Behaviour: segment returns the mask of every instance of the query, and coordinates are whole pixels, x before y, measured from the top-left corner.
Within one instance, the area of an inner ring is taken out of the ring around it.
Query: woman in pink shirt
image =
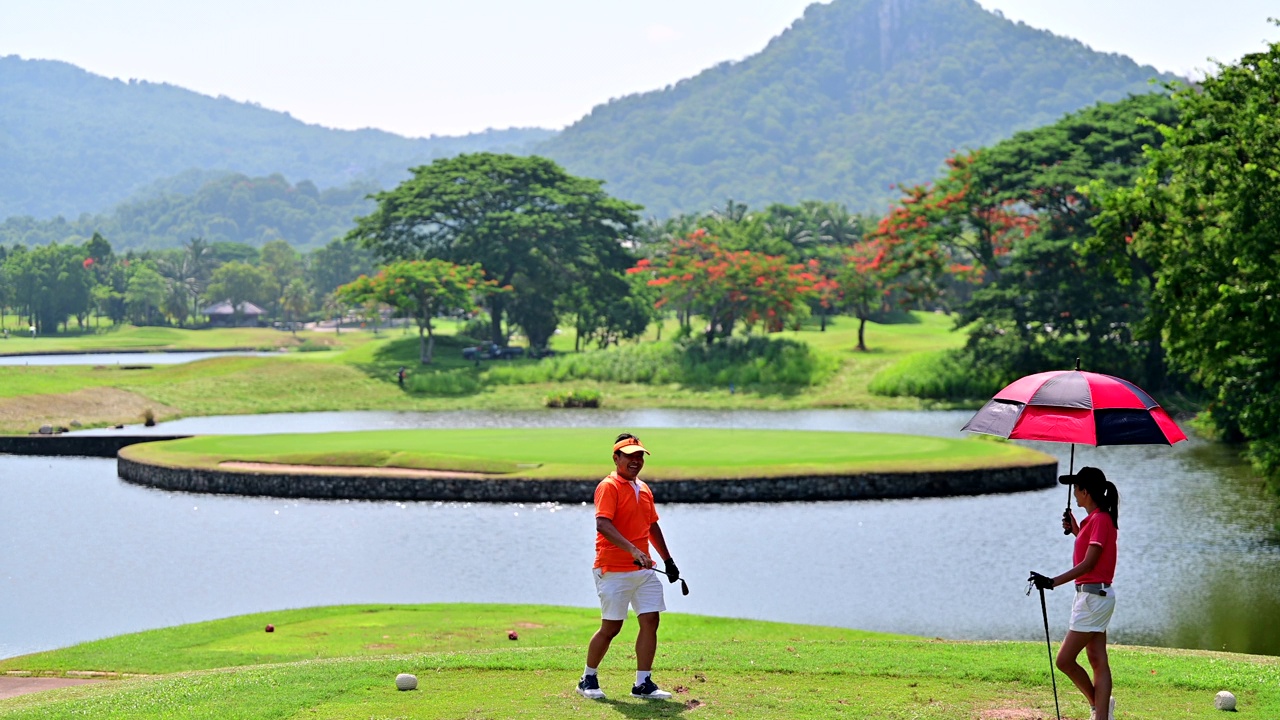
[[[1091,707],[1091,720],[1113,720],[1115,699],[1111,696],[1112,681],[1107,652],[1107,630],[1115,605],[1115,592],[1112,583],[1116,565],[1119,493],[1100,469],[1085,466],[1077,474],[1059,477],[1060,483],[1073,485],[1076,504],[1088,513],[1080,524],[1069,510],[1063,515],[1063,528],[1076,536],[1072,570],[1051,578],[1033,572],[1032,579],[1038,588],[1049,589],[1074,580],[1076,591],[1069,629],[1057,655],[1056,666],[1075,683]],[[1076,661],[1081,650],[1086,651],[1094,678]]]

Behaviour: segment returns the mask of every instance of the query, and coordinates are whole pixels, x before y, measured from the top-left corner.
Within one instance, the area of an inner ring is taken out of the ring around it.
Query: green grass
[[[614,429],[558,428],[517,429],[405,430],[284,435],[208,436],[130,446],[121,453],[130,459],[170,466],[211,467],[229,461],[296,463],[460,469],[467,463],[502,463],[512,477],[597,479],[602,473],[601,464],[608,464]],[[855,474],[864,472],[938,470],[1027,466],[1053,461],[1047,455],[1011,444],[970,440],[883,434],[795,431],[697,429],[649,429],[640,433],[651,452],[644,476],[653,480]],[[411,458],[417,465],[397,464],[397,457]],[[441,466],[431,467],[434,458]]]
[[[531,410],[544,408],[548,396],[565,390],[565,381],[551,377],[539,380],[539,360],[489,361],[476,366],[463,360],[455,323],[444,322],[438,332],[435,361],[430,367],[418,364],[418,338],[399,329],[372,332],[300,333],[296,341],[291,334],[265,329],[178,330],[166,328],[121,328],[95,335],[26,339],[42,352],[52,349],[99,351],[128,345],[151,348],[254,347],[265,341],[333,343],[333,352],[292,352],[264,358],[220,358],[177,366],[158,366],[145,370],[95,369],[81,366],[9,367],[0,373],[0,432],[22,433],[34,430],[30,406],[48,408],[41,421],[68,426],[73,419],[88,427],[139,421],[136,408],[154,404],[161,420],[182,416],[347,410]],[[873,395],[867,386],[876,373],[918,353],[960,347],[965,339],[953,331],[950,317],[916,312],[916,323],[867,326],[868,352],[855,351],[857,322],[840,317],[823,333],[814,325],[768,337],[805,343],[819,360],[821,383],[808,386],[738,386],[731,390],[728,384],[634,383],[587,380],[571,380],[575,390],[599,393],[602,405],[617,410],[652,407],[767,410],[835,407],[869,409],[917,409],[955,406],[914,397]],[[137,396],[126,411],[95,400],[94,388],[114,388]],[[572,353],[572,331],[555,336],[552,345],[561,353]],[[404,388],[396,384],[395,372],[403,364],[409,371]],[[527,372],[535,382],[509,385],[512,376]],[[670,321],[663,329],[664,340],[672,337],[676,326]],[[641,343],[655,342],[656,325]],[[635,352],[644,345],[623,345],[624,352]]]
[[[600,669],[607,702],[584,701],[571,690],[599,616],[596,610],[533,606],[473,605],[329,607],[264,613],[110,638],[61,650],[0,661],[0,670],[52,674],[91,670],[148,675],[0,700],[0,718],[157,718],[605,718],[630,717],[799,718],[909,718],[1052,717],[1054,708],[1042,642],[953,642],[841,629],[667,613],[663,620],[654,678],[676,695],[669,703],[633,700],[625,694],[633,680],[633,621],[629,621]],[[1230,689],[1239,697],[1241,716],[1268,718],[1280,715],[1280,659],[1210,652],[1112,646],[1111,656],[1119,710],[1126,719],[1217,718],[1211,699],[1218,690]],[[1059,675],[1064,717],[1088,716],[1080,695]],[[392,680],[403,671],[419,676],[417,692],[396,692]],[[519,632],[519,641],[507,640],[510,629]]]
[[[0,354],[35,354],[59,352],[99,352],[149,350],[216,350],[239,349],[271,350],[296,347],[308,341],[313,345],[329,346],[339,342],[334,333],[302,332],[295,334],[269,328],[210,328],[197,330],[167,327],[142,327],[123,325],[104,329],[97,332],[70,332],[63,334],[39,336],[33,339],[11,327],[9,340],[0,342]],[[369,333],[346,333],[345,340],[366,337]]]

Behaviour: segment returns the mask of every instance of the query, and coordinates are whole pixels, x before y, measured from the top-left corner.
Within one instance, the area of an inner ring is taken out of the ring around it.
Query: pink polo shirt
[[[1099,545],[1102,549],[1102,553],[1097,563],[1091,571],[1075,579],[1076,584],[1097,583],[1112,583],[1117,559],[1117,530],[1109,514],[1100,510],[1095,510],[1087,516],[1081,525],[1075,541],[1073,556],[1073,565],[1078,565],[1083,561],[1090,545]]]

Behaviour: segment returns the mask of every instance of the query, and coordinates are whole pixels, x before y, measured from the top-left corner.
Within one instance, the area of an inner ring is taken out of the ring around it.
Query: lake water
[[[265,351],[205,351],[201,352],[164,352],[59,354],[37,355],[0,355],[0,366],[121,365],[159,365],[182,364],[211,358],[231,356],[275,356],[281,353]]]
[[[0,559],[0,658],[126,632],[273,609],[343,603],[502,602],[596,606],[591,578],[593,515],[590,503],[559,505],[309,501],[170,493],[129,485],[117,479],[114,460],[0,457],[0,522],[6,545]],[[669,611],[852,627],[955,639],[1044,639],[1038,597],[1024,595],[1028,570],[1059,574],[1070,566],[1071,543],[1058,526],[1067,491],[1062,487],[1037,492],[938,499],[725,505],[663,505],[658,497],[664,532],[692,593],[667,592]],[[1280,654],[1280,549],[1261,484],[1228,449],[1193,439],[1175,447],[1076,448],[1076,464],[1104,467],[1122,491],[1117,610],[1111,635],[1114,642]],[[816,412],[595,411],[512,413],[338,413],[186,419],[159,425],[153,431],[167,433],[318,431],[426,427],[559,426],[598,427],[602,449],[620,429],[679,426],[832,430],[892,432],[956,436],[970,412]],[[1071,591],[1048,592],[1051,631],[1056,641],[1065,631]],[[1040,443],[1037,448],[1059,455],[1065,472],[1068,447]],[[607,449],[601,452],[601,474],[610,469]]]

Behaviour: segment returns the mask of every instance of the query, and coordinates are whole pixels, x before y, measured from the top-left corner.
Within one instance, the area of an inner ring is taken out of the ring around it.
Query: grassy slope
[[[598,429],[568,428],[457,430],[400,430],[290,435],[210,436],[133,446],[123,451],[128,458],[167,465],[212,467],[229,460],[306,464],[417,467],[441,469],[469,469],[466,460],[503,462],[511,476],[597,479],[601,459],[607,456],[612,433]],[[654,479],[792,476],[808,474],[828,475],[878,471],[1023,466],[1053,461],[1050,457],[1012,444],[899,435],[757,430],[653,429],[643,432],[644,443],[655,453],[646,470],[646,476]]]
[[[699,716],[745,718],[913,718],[1052,717],[1053,702],[1043,644],[949,642],[840,629],[668,614],[664,620],[655,677],[677,695],[674,702],[649,703],[625,697],[632,677],[629,641],[635,625],[629,622],[602,668],[602,684],[611,699],[600,703],[584,701],[571,691],[598,616],[594,610],[529,606],[436,605],[335,607],[265,613],[117,637],[52,652],[0,661],[0,670],[25,670],[55,674],[88,669],[165,675],[51,691],[0,702],[0,718],[276,718],[509,717],[556,718],[677,717],[695,708]],[[1211,718],[1213,693],[1229,688],[1239,697],[1242,716],[1275,717],[1280,711],[1280,660],[1265,657],[1117,646],[1111,652],[1120,710],[1128,718]],[[1065,717],[1081,718],[1088,712],[1075,690],[1059,685]],[[391,680],[402,671],[419,676],[418,692],[397,693]],[[263,633],[265,623],[275,623],[276,633]],[[519,631],[517,642],[506,639],[509,630]]]
[[[374,335],[362,332],[300,334],[298,338],[341,345],[342,351],[292,354],[266,358],[221,358],[178,366],[158,366],[143,371],[77,366],[45,367],[6,367],[0,374],[0,432],[27,432],[35,429],[23,414],[5,412],[5,399],[21,396],[64,395],[80,388],[111,387],[137,394],[140,405],[150,401],[174,410],[157,413],[161,420],[172,416],[334,410],[542,409],[547,393],[565,389],[562,383],[486,386],[478,392],[453,396],[431,396],[407,392],[395,385],[395,368],[405,364],[414,374],[472,368],[462,361],[451,323],[443,323],[437,343],[437,361],[431,368],[417,365],[417,338],[398,329]],[[701,388],[585,382],[571,382],[571,386],[600,389],[609,408],[663,407],[761,409],[844,407],[872,409],[919,409],[923,404],[915,398],[888,398],[870,395],[866,386],[876,371],[914,352],[959,346],[963,341],[947,317],[920,313],[916,324],[868,325],[869,353],[856,352],[856,321],[842,317],[825,334],[814,327],[778,335],[802,340],[839,358],[841,371],[823,386],[787,392],[730,391],[726,388]],[[257,329],[194,331],[149,328],[123,329],[109,333],[63,338],[41,338],[33,342],[41,348],[100,350],[129,346],[136,347],[215,347],[215,338],[229,346],[256,346],[261,332],[274,342],[292,341],[291,334]],[[68,426],[73,418],[89,426],[139,421],[137,414],[80,410],[83,403],[72,397],[51,421]],[[556,337],[553,345],[562,352],[573,350],[570,332]],[[481,378],[490,365],[480,367]]]

